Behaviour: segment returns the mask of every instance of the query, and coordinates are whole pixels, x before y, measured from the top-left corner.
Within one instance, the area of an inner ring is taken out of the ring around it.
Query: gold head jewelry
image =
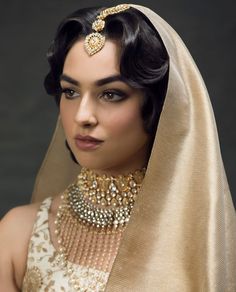
[[[93,22],[92,27],[92,28],[95,32],[90,34],[86,36],[85,41],[85,49],[90,56],[94,55],[96,53],[102,49],[105,43],[105,36],[103,36],[100,32],[104,29],[105,25],[105,18],[110,15],[119,13],[126,10],[131,7],[127,4],[121,4],[116,6],[108,8],[100,12],[100,14],[96,17],[97,19]]]

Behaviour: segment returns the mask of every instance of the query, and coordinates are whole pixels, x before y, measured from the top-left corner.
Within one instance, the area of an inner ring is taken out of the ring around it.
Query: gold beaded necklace
[[[71,276],[74,272],[73,263],[91,267],[99,270],[106,271],[110,270],[115,256],[117,252],[122,234],[125,227],[129,221],[132,209],[143,180],[146,169],[138,170],[127,175],[120,175],[116,177],[96,174],[92,171],[83,167],[76,182],[69,186],[61,196],[62,202],[58,209],[55,222],[55,232],[57,239],[59,250],[56,263],[64,269],[65,275]]]

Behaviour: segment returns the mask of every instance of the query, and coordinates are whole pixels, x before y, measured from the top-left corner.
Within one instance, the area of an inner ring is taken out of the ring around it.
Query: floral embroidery
[[[28,250],[27,269],[23,282],[22,292],[72,292],[76,291],[87,292],[100,292],[104,291],[108,279],[109,273],[79,265],[73,264],[75,272],[74,273],[72,279],[64,274],[63,269],[58,265],[56,261],[58,254],[50,240],[48,221],[48,211],[50,207],[52,199],[48,197],[41,205],[33,230]]]
[[[23,291],[28,292],[38,292],[42,285],[42,276],[40,271],[37,267],[33,267],[33,268],[28,269],[25,275],[23,283]]]

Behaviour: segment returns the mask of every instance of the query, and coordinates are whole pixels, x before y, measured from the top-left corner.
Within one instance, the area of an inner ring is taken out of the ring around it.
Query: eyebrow
[[[102,79],[100,79],[94,82],[95,85],[97,86],[101,86],[111,82],[120,81],[125,83],[125,81],[123,77],[121,75],[117,74],[118,75],[112,75]],[[65,74],[62,74],[60,77],[60,81],[65,81],[70,83],[76,86],[79,86],[80,84],[80,82]]]

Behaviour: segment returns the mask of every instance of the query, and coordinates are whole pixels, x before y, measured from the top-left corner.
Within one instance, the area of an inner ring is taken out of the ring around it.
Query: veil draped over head
[[[161,18],[151,10],[142,6],[131,5],[147,16],[160,34],[170,57],[170,66],[168,90],[142,188],[136,201],[132,216],[126,229],[106,287],[106,291],[153,291],[168,292],[172,291],[189,292],[197,291],[218,292],[236,292],[236,217],[222,161],[214,116],[207,91],[201,76],[189,52],[176,32]],[[59,117],[56,130],[44,161],[37,178],[33,195],[33,201],[38,201],[47,196],[56,195],[74,180],[79,171],[79,166],[74,164],[65,146],[65,138]]]

